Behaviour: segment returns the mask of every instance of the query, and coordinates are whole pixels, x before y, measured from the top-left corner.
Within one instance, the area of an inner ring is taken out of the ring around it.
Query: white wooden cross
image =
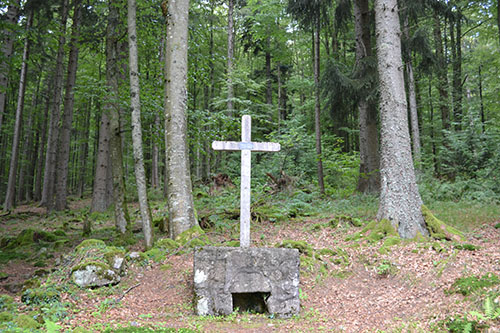
[[[213,150],[234,151],[241,151],[241,175],[240,206],[240,247],[250,247],[250,205],[251,161],[251,151],[262,152],[275,152],[280,151],[280,144],[271,142],[251,142],[251,117],[248,115],[243,115],[242,119],[241,142],[231,141],[213,141],[212,146]]]

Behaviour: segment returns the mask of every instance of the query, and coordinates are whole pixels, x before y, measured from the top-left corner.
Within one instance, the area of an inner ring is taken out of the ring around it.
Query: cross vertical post
[[[251,153],[250,149],[244,149],[247,142],[249,147],[251,144],[251,117],[245,114],[242,118],[242,124],[241,135],[243,146],[242,144],[241,159],[241,173],[240,206],[240,247],[250,247],[250,209],[251,195],[250,191],[251,183]]]
[[[250,226],[251,216],[250,212],[251,194],[251,151],[264,152],[275,152],[280,151],[280,144],[271,142],[251,142],[251,117],[248,115],[243,115],[242,119],[241,140],[240,142],[230,141],[212,141],[212,147],[214,150],[233,151],[241,151],[241,173],[240,204],[240,247],[250,247]]]

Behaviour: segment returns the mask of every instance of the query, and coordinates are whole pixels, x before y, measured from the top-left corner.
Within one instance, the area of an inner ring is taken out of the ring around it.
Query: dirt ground
[[[305,255],[301,255],[301,316],[285,320],[268,318],[265,314],[235,314],[225,317],[198,317],[194,314],[193,301],[193,252],[170,256],[164,262],[152,264],[146,267],[135,264],[130,265],[128,273],[118,287],[82,291],[77,295],[63,295],[63,299],[74,304],[74,312],[61,324],[67,329],[82,327],[96,331],[109,327],[136,326],[187,328],[204,332],[304,332],[313,331],[358,332],[396,331],[413,332],[446,331],[439,323],[456,315],[462,316],[480,308],[482,300],[476,297],[445,293],[457,278],[472,275],[482,276],[487,272],[500,273],[500,230],[493,228],[494,224],[484,226],[467,235],[467,243],[478,247],[476,251],[457,250],[451,242],[406,242],[393,246],[386,255],[379,252],[382,243],[369,244],[364,241],[346,241],[346,237],[361,229],[341,224],[336,228],[312,229],[313,225],[327,220],[312,219],[307,221],[294,221],[278,224],[265,222],[252,226],[253,246],[272,247],[284,239],[305,240],[316,249],[344,250],[346,259],[340,262],[324,256],[321,260],[308,260]],[[1,270],[10,272],[11,280],[0,282],[0,288],[8,283],[12,284],[12,277],[28,278],[34,269],[13,261]],[[490,321],[489,332],[500,332],[500,320]]]

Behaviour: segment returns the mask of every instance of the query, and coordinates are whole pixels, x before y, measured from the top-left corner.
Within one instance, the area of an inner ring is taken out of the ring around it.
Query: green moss
[[[500,223],[497,223],[494,227],[494,228],[499,229],[500,229]]]
[[[182,245],[183,245],[195,238],[198,238],[203,240],[208,242],[208,238],[204,235],[205,233],[202,228],[198,225],[196,225],[183,232],[174,239]]]
[[[231,247],[238,247],[240,246],[240,242],[238,241],[229,241],[225,243],[224,242],[224,246]]]
[[[9,276],[7,273],[0,271],[0,280],[4,280],[8,278]]]
[[[207,242],[201,239],[192,239],[190,243],[189,242],[189,247],[192,248],[199,247],[203,247],[207,245]]]
[[[311,225],[308,229],[308,230],[313,231],[319,231],[328,226],[330,224],[319,223],[318,223]],[[337,226],[331,226],[334,228]]]
[[[395,245],[397,245],[401,243],[401,238],[398,236],[389,236],[384,239],[384,243],[383,244],[379,250],[379,253],[384,254],[385,254],[389,253],[390,249],[389,248]]]
[[[283,240],[282,242],[276,245],[276,247],[298,249],[300,253],[304,254],[310,257],[313,255],[313,251],[314,251],[311,245],[304,241],[287,240]]]
[[[94,266],[101,270],[107,270],[112,268],[109,265],[102,262],[89,259],[87,259],[72,267],[71,272],[72,273],[79,270],[83,270],[86,269],[87,266]]]
[[[14,322],[20,327],[24,329],[31,330],[33,330],[38,328],[42,325],[39,323],[34,319],[30,316],[25,314],[21,314],[14,319]]]
[[[67,235],[65,231],[61,229],[58,229],[53,232],[54,234],[55,235],[59,237],[67,237]]]
[[[325,248],[318,250],[318,253],[323,256],[333,256],[337,255],[337,252],[331,249]]]
[[[428,208],[424,205],[422,205],[421,210],[429,232],[431,237],[438,240],[443,239],[460,241],[464,241],[465,239],[464,235],[458,230],[452,227],[447,225],[442,221],[436,218]]]
[[[23,290],[39,288],[41,285],[41,283],[39,279],[37,278],[33,278],[26,280],[23,284]]]
[[[14,309],[14,300],[11,296],[7,295],[0,295],[0,311],[5,311],[5,310],[9,311]]]
[[[480,247],[472,244],[465,243],[463,244],[456,244],[455,243],[454,248],[460,250],[474,251],[479,250]]]
[[[172,239],[168,238],[165,238],[157,240],[154,246],[158,248],[169,250],[174,250],[180,247],[181,246],[180,243]]]
[[[386,237],[390,236],[395,237],[399,237],[397,231],[392,225],[390,221],[386,219],[382,219],[381,221],[373,221],[368,224],[360,233],[361,238],[364,235],[368,240],[372,242],[376,242]]]
[[[95,248],[105,248],[106,246],[105,242],[101,240],[97,239],[87,239],[83,241],[75,248],[75,252],[80,253],[86,252],[90,249]]]
[[[4,312],[0,312],[0,322],[9,322],[13,320],[14,319],[14,315],[12,313],[5,311]]]
[[[141,254],[142,257],[146,260],[152,260],[155,262],[161,262],[165,260],[167,255],[167,251],[155,247]]]
[[[104,251],[103,256],[109,266],[112,266],[114,262],[116,257],[123,258],[125,258],[125,254],[126,254],[124,250],[113,246],[108,246]]]

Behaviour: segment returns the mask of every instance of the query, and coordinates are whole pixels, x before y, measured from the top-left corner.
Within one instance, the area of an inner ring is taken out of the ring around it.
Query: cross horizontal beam
[[[247,142],[225,141],[212,141],[212,147],[214,150],[231,151],[235,151],[248,150],[256,152],[275,152],[280,151],[280,144],[271,142]]]

